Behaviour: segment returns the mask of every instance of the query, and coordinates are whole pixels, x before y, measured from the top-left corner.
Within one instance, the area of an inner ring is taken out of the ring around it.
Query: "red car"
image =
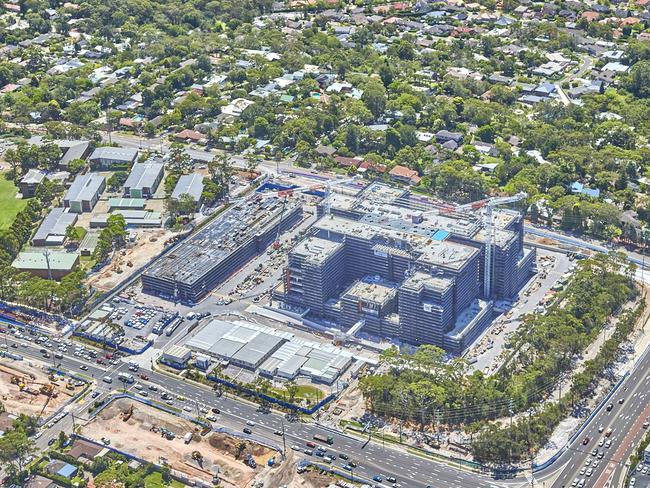
[[[140,377],[143,380],[149,380],[149,376],[145,374],[141,374]]]
[[[101,364],[101,365],[105,364],[104,360],[101,358],[97,358],[97,361],[96,359],[97,364]]]
[[[582,442],[583,445],[587,445],[589,443],[590,439],[589,437],[585,437]]]

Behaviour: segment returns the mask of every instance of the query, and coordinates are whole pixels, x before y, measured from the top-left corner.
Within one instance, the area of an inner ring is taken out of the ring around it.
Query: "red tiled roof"
[[[599,16],[600,15],[596,12],[592,11],[586,11],[582,13],[581,17],[585,19],[590,22],[595,21]]]
[[[412,170],[404,166],[398,165],[389,171],[389,175],[392,176],[404,178],[413,179],[414,177],[418,177],[417,171]]]
[[[202,134],[196,131],[188,129],[184,129],[184,130],[176,134],[175,135],[176,138],[181,139],[189,139],[197,141],[203,139],[204,137]]]

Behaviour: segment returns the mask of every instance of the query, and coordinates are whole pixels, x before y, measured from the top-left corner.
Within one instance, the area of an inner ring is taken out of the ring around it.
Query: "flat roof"
[[[288,200],[285,206],[280,199],[260,199],[251,198],[232,206],[215,219],[211,221],[172,252],[157,260],[150,268],[145,271],[144,275],[160,279],[172,280],[189,285],[198,282],[217,265],[251,239],[270,226],[275,224],[280,216],[284,218],[297,207],[301,205],[299,201]]]
[[[235,353],[233,360],[252,364],[257,366],[264,357],[270,354],[280,346],[285,340],[284,338],[270,335],[260,332]]]
[[[146,204],[146,200],[142,198],[126,198],[120,197],[118,198],[114,197],[108,199],[109,208],[125,208],[129,209],[133,208],[138,209],[143,209]]]
[[[447,241],[432,240],[421,250],[422,253],[418,259],[421,262],[445,268],[455,269],[459,269],[474,256],[478,255],[480,251],[477,248],[470,246]]]
[[[90,201],[100,192],[100,188],[104,185],[105,179],[102,175],[95,173],[88,173],[86,174],[81,174],[76,177],[65,196],[64,199],[68,201]]]
[[[12,266],[17,269],[40,270],[47,270],[48,266],[46,258],[43,252],[24,251],[19,253],[15,260],[13,261]],[[49,251],[48,257],[50,270],[61,270],[65,271],[70,270],[75,266],[78,258],[78,254],[65,252]]]
[[[344,293],[344,295],[351,295],[375,303],[384,303],[395,296],[396,292],[396,288],[386,283],[364,280],[356,280]]]
[[[293,248],[292,253],[297,254],[313,264],[319,264],[325,261],[330,256],[343,246],[343,244],[338,242],[332,241],[314,236],[310,236],[302,241]]]
[[[172,193],[171,197],[174,199],[179,199],[181,195],[186,194],[190,195],[198,203],[204,188],[203,181],[204,176],[196,173],[193,173],[188,175],[181,175]]]
[[[418,290],[424,287],[430,288],[439,291],[444,291],[452,287],[454,282],[453,279],[442,277],[435,277],[424,272],[418,271],[406,279],[402,286]]]
[[[142,163],[138,163],[134,164],[128,177],[124,185],[125,188],[134,189],[153,188],[155,182],[163,171],[164,167],[164,163],[160,162],[146,162]]]

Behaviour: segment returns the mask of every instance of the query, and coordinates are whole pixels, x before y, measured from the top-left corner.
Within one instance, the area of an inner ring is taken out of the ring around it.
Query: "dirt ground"
[[[265,487],[271,487],[304,488],[325,488],[333,485],[336,479],[332,476],[320,473],[317,469],[311,470],[301,473],[297,473],[297,461],[299,460],[293,451],[289,451],[286,459],[280,467],[268,468],[263,469],[258,475],[256,479],[263,482]]]
[[[88,284],[100,290],[106,291],[111,289],[124,279],[132,274],[138,269],[150,261],[152,257],[160,253],[163,249],[167,240],[175,234],[171,231],[160,229],[149,229],[147,230],[138,230],[136,240],[132,247],[119,251],[109,265],[103,268],[100,272],[95,274],[88,280]],[[129,261],[132,266],[128,266]]]
[[[251,454],[258,463],[258,472],[276,452],[262,446],[233,438],[224,434],[212,433],[203,438],[196,430],[196,426],[188,421],[137,402],[122,399],[115,402],[100,412],[98,416],[82,428],[82,434],[97,440],[104,438],[109,439],[111,446],[130,453],[154,463],[160,463],[163,457],[172,470],[178,471],[191,478],[211,482],[213,473],[218,470],[223,485],[239,488],[249,487],[256,472],[243,462],[247,454]],[[164,428],[175,433],[176,437],[172,440],[165,440],[157,430]],[[194,451],[200,452],[203,457],[202,467],[191,457]],[[190,431],[194,432],[193,440],[186,445],[183,438]],[[124,414],[130,409],[133,404],[133,413],[127,421],[123,422]],[[242,452],[238,459],[235,458],[241,444]]]
[[[53,413],[78,392],[80,388],[75,388],[70,390],[66,389],[63,379],[59,379],[55,384],[54,389],[56,396],[50,397],[44,393],[33,394],[28,391],[36,393],[41,386],[50,384],[47,374],[39,368],[31,367],[25,362],[10,364],[0,364],[0,399],[7,412],[15,414],[39,415],[43,411],[42,417],[46,417]],[[22,392],[17,384],[11,384],[11,378],[15,376],[23,379],[24,388]]]

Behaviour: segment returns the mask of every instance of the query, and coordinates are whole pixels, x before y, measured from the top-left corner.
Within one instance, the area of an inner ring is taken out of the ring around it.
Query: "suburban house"
[[[32,239],[32,246],[47,246],[64,245],[66,230],[70,225],[75,225],[77,218],[77,214],[68,212],[68,209],[60,208],[53,208],[43,220],[41,224]]]
[[[132,168],[131,172],[124,185],[124,190],[125,196],[132,198],[150,198],[155,192],[163,177],[164,165],[162,162],[143,162],[145,163],[134,164]]]
[[[129,166],[134,163],[135,163],[138,153],[137,149],[133,148],[109,147],[100,147],[95,149],[89,158],[92,166],[101,169],[110,169],[116,166]]]
[[[34,196],[36,188],[45,178],[45,174],[37,169],[31,169],[23,176],[18,184],[18,187],[23,198],[30,198]]]
[[[389,173],[390,178],[401,183],[405,183],[410,185],[414,185],[419,183],[421,179],[416,171],[400,165],[396,165]]]
[[[78,175],[75,179],[64,197],[64,206],[71,209],[69,210],[76,213],[91,212],[98,200],[100,195],[105,190],[106,182],[104,176],[94,173],[88,173],[86,174]]]
[[[463,134],[459,132],[452,132],[444,129],[439,131],[435,134],[436,143],[443,144],[447,142],[452,141],[458,145],[461,145],[463,138]]]

